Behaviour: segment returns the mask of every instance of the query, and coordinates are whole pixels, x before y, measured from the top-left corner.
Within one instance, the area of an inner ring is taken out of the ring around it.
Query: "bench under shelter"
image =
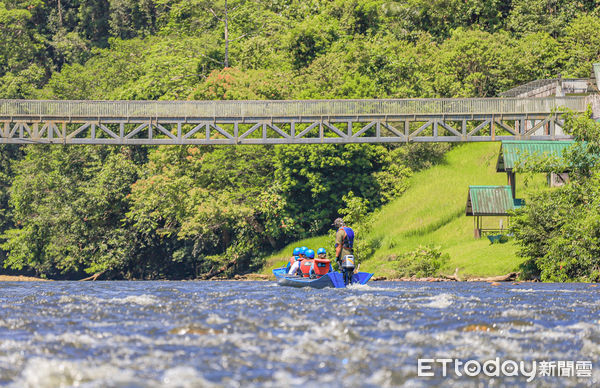
[[[510,186],[507,185],[503,186],[469,186],[469,190],[466,207],[466,216],[474,216],[474,238],[480,238],[485,234],[504,233],[510,225],[510,212],[524,205],[524,200],[513,198]]]

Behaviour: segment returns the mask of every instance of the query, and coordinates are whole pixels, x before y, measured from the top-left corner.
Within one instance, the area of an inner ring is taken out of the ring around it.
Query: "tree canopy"
[[[447,97],[490,97],[524,82],[547,77],[586,77],[600,56],[599,21],[596,2],[496,0],[492,1],[284,0],[249,1],[239,0],[0,0],[0,98],[170,100],[177,99],[220,100]],[[448,147],[444,145],[356,145],[212,147],[74,147],[30,145],[1,147],[0,168],[0,260],[6,268],[33,271],[42,276],[74,278],[101,272],[112,278],[197,277],[248,271],[260,265],[262,256],[293,240],[325,232],[334,215],[374,210],[403,193],[413,172],[437,162]]]

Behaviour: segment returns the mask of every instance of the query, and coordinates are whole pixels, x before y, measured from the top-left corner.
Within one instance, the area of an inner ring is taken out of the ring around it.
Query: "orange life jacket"
[[[320,259],[318,258],[314,260],[313,270],[317,277],[320,277],[328,273],[330,268],[330,260],[326,259]]]
[[[312,264],[313,260],[307,259],[303,259],[300,265],[300,269],[303,277],[309,277],[310,275],[310,271]]]

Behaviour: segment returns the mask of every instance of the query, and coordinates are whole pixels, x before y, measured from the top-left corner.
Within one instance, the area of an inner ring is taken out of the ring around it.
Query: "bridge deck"
[[[558,139],[567,137],[561,131],[562,123],[560,112],[566,109],[582,113],[591,102],[590,97],[552,97],[548,98],[424,99],[366,100],[245,101],[72,101],[0,100],[0,142],[9,143],[122,144],[282,144],[305,143],[364,143],[424,141],[487,141],[507,139]]]

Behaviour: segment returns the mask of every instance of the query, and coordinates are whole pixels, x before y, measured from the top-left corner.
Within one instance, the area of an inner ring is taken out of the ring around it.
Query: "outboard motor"
[[[347,255],[342,258],[341,263],[341,268],[340,268],[343,276],[344,282],[346,286],[352,283],[352,277],[354,272],[355,264],[355,259],[353,255]]]

